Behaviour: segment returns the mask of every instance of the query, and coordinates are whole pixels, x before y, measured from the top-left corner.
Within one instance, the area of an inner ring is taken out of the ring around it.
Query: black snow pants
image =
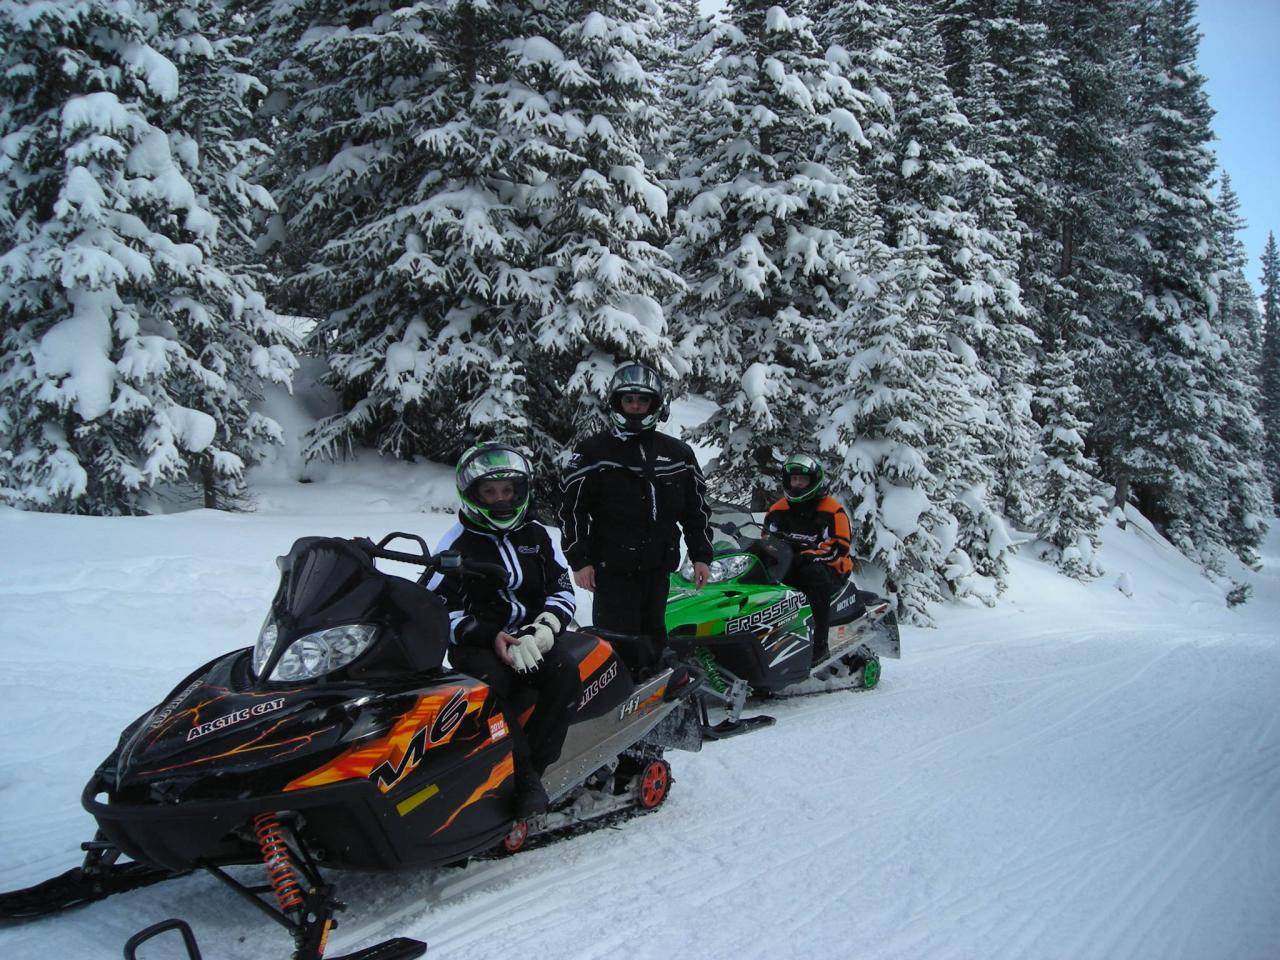
[[[665,610],[669,587],[669,574],[662,569],[644,570],[626,573],[610,572],[606,567],[597,567],[592,617],[594,625],[603,629],[640,636],[633,649],[619,649],[618,653],[634,676],[643,677],[657,666],[666,643]]]
[[[540,777],[560,756],[568,728],[570,711],[581,695],[581,684],[576,663],[557,643],[545,656],[537,670],[523,675],[504,664],[491,648],[452,646],[448,657],[455,668],[487,683],[498,696],[512,740],[513,757],[517,771],[532,769]],[[519,687],[532,688],[538,695],[528,725],[521,727],[518,714],[512,705],[512,696]]]
[[[814,663],[825,658],[828,652],[828,640],[831,599],[848,575],[839,573],[825,563],[802,563],[795,565],[783,582],[803,592],[808,600],[813,615]]]

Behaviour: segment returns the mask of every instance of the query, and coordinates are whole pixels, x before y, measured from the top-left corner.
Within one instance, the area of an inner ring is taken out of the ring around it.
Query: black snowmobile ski
[[[81,905],[98,901],[117,893],[126,892],[185,875],[188,871],[177,872],[137,862],[118,863],[120,852],[100,834],[96,840],[81,844],[87,853],[84,863],[57,876],[27,888],[0,894],[0,921],[28,919],[43,916]]]
[[[188,960],[204,960],[196,938],[189,924],[179,918],[171,918],[142,929],[129,938],[124,947],[124,960],[139,960],[137,951],[141,945],[171,931],[176,931],[181,938]],[[394,938],[340,957],[328,957],[328,960],[414,960],[426,954],[427,943],[409,938]]]

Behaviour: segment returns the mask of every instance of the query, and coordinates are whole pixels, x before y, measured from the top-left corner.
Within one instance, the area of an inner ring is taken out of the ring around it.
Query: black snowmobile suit
[[[577,665],[558,642],[547,652],[536,670],[521,675],[505,664],[493,648],[498,631],[513,633],[543,612],[552,613],[565,628],[577,609],[571,579],[555,537],[537,521],[529,521],[512,530],[499,533],[481,529],[460,513],[460,521],[444,534],[435,551],[455,550],[468,560],[497,564],[507,570],[506,584],[483,578],[434,576],[427,586],[440,597],[448,610],[452,642],[448,658],[454,667],[489,684],[502,700],[518,772],[531,769],[539,775],[560,756],[568,726],[568,712],[582,694]],[[537,695],[533,714],[522,730],[512,699],[519,687],[533,688]]]
[[[574,571],[590,565],[624,575],[640,571],[672,572],[679,563],[679,523],[692,561],[711,562],[710,513],[705,503],[705,482],[692,449],[681,440],[655,431],[645,431],[633,436],[604,431],[580,443],[568,463],[563,480],[562,528],[566,557]]]
[[[638,434],[600,433],[581,443],[568,463],[563,484],[562,525],[568,559],[573,570],[594,566],[596,586],[592,612],[595,626],[642,639],[620,647],[624,640],[613,639],[614,645],[630,669],[641,676],[656,664],[666,640],[665,613],[669,573],[679,564],[679,524],[692,561],[711,562],[710,513],[705,503],[705,482],[692,449],[681,440],[653,431],[644,431]]]
[[[513,530],[500,533],[480,528],[460,513],[459,522],[449,529],[437,544],[436,551],[455,550],[467,559],[498,565],[507,570],[508,582],[505,586],[477,578],[433,577],[427,586],[443,600],[449,612],[452,643],[466,647],[491,648],[498,631],[513,632],[545,611],[555,615],[562,625],[567,625],[576,612],[576,600],[565,558],[553,534],[537,521],[528,521]]]

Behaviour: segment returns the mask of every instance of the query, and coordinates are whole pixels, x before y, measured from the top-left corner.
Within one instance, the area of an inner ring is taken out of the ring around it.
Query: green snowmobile
[[[747,510],[723,506],[713,512],[712,529],[728,537],[716,540],[709,583],[700,591],[694,591],[692,565],[688,560],[671,578],[666,614],[669,647],[683,659],[695,663],[705,675],[703,698],[723,705],[726,717],[715,727],[704,721],[704,737],[721,739],[773,723],[771,717],[740,717],[747,698],[797,695],[858,687],[871,688],[879,682],[881,658],[900,658],[900,639],[892,602],[857,588],[850,577],[832,599],[828,657],[813,663],[812,615],[805,594],[782,583],[794,559],[790,545],[776,538],[764,536],[760,524]]]

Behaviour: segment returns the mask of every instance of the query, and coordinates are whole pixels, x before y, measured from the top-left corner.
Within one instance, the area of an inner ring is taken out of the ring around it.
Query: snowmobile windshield
[[[379,632],[379,605],[388,592],[387,577],[376,570],[367,554],[347,540],[314,537],[297,540],[288,555],[278,559],[282,581],[252,653],[252,673],[260,679],[282,682],[313,680],[346,666],[360,657],[373,645]]]
[[[730,537],[741,549],[751,545],[761,532],[760,518],[745,507],[721,501],[711,501],[711,526],[718,534]]]
[[[273,681],[292,682],[315,679],[342,669],[365,678],[440,669],[445,656],[449,637],[448,614],[439,598],[420,584],[377,569],[369,552],[351,540],[310,536],[296,541],[288,555],[278,559],[282,579],[253,652],[253,676]]]
[[[758,557],[765,576],[771,583],[781,583],[790,571],[794,557],[794,552],[791,546],[783,540],[773,537],[765,537],[751,544],[750,551]]]
[[[367,554],[349,542],[332,538],[305,538],[295,543],[289,554],[278,561],[282,573],[280,586],[273,607],[277,616],[296,624],[304,631],[312,627],[329,625],[340,621],[363,622],[373,615],[385,589],[383,578],[374,567]]]

